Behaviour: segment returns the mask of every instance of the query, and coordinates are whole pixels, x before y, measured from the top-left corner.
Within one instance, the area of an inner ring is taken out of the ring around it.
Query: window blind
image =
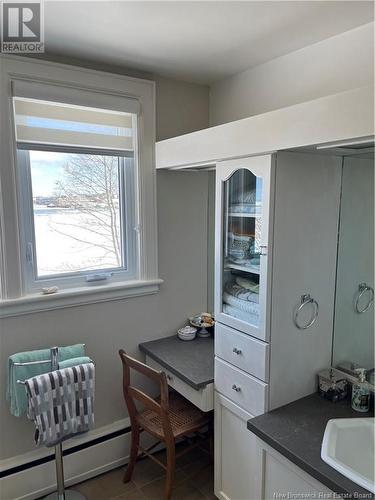
[[[62,146],[127,151],[134,151],[134,143],[133,116],[130,114],[112,111],[86,108],[58,103],[47,102],[18,98],[14,98],[15,123],[17,147],[27,144],[42,144]]]
[[[48,83],[25,80],[12,79],[11,84],[13,97],[28,98],[43,101],[48,101],[94,108],[100,108],[120,112],[124,112],[132,114],[139,114],[140,110],[140,103],[137,98],[125,96],[103,91],[83,90],[77,88]]]
[[[78,89],[26,81],[13,80],[12,85],[16,139],[18,148],[22,149],[40,146],[49,147],[56,146],[65,148],[82,149],[99,149],[111,152],[121,152],[133,154],[135,147],[136,125],[136,117],[139,112],[139,103],[136,99],[98,92],[82,91]]]

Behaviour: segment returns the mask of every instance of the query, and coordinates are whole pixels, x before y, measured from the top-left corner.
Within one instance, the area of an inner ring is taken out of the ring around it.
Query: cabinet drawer
[[[218,358],[215,358],[215,386],[216,390],[250,413],[255,416],[263,414],[266,410],[268,385],[261,381]]]
[[[167,377],[168,385],[174,389],[183,396],[203,411],[207,412],[212,410],[214,406],[214,384],[211,383],[199,390],[193,388],[173,373],[157,362],[150,357],[146,355],[146,364],[157,370],[165,372]]]
[[[269,345],[250,336],[237,331],[229,327],[216,323],[215,328],[215,354],[219,357],[246,372],[268,383],[268,373]]]

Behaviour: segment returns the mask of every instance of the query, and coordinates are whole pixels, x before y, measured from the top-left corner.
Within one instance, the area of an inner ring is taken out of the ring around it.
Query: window
[[[0,163],[0,317],[148,294],[156,293],[162,280],[158,278],[154,150],[155,130],[154,82],[48,63],[8,58],[1,63],[0,72],[3,91],[0,95],[0,122],[1,134]],[[59,291],[47,298],[41,292],[41,288],[57,285]]]
[[[64,288],[83,285],[88,282],[129,280],[137,277],[136,188],[136,160],[134,155],[136,140],[136,116],[131,114],[24,98],[14,98],[14,107],[18,165],[18,175],[21,193],[22,243],[24,256],[23,269],[24,289],[29,292],[53,285]]]

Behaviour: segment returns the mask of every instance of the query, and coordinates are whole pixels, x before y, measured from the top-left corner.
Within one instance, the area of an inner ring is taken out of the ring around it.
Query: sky
[[[67,160],[68,155],[61,153],[38,151],[30,151],[30,163],[32,180],[33,196],[50,196],[54,194],[56,182],[63,178],[63,167]]]
[[[33,196],[51,196],[55,194],[55,190],[56,182],[62,179],[63,173],[63,166],[69,158],[69,154],[53,152],[35,151],[30,151],[30,162],[33,192]],[[67,130],[77,132],[111,135],[118,135],[131,136],[134,130],[130,129],[114,126],[110,126],[55,119],[40,118],[35,116],[21,115],[17,115],[16,120],[17,124],[29,127],[48,128],[59,130]]]
[[[30,161],[33,191],[33,196],[49,196],[54,195],[56,182],[62,178],[63,174],[63,167],[70,155],[68,154],[54,152],[36,151],[30,151]],[[102,126],[91,124],[68,122],[61,120],[51,120],[26,117],[27,126],[36,127],[52,127],[58,129],[65,130],[82,131],[90,133],[100,133],[114,135],[120,133],[124,135],[131,135],[132,129],[121,129],[116,127]],[[20,124],[21,122],[23,117],[19,117]]]

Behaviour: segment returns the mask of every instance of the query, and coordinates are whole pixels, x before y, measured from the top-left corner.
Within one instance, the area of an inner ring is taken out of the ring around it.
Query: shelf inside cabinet
[[[228,212],[224,214],[226,215],[224,216],[229,217],[248,218],[261,218],[263,214],[259,213],[250,213],[232,212]]]
[[[223,309],[223,314],[225,314],[229,316],[229,317],[233,317],[241,321],[245,322],[254,327],[258,327],[259,323],[259,315],[255,314],[252,314],[248,312],[245,312],[240,309],[233,307],[231,307],[231,312],[225,310],[225,303]],[[233,311],[237,310],[237,314]]]
[[[232,269],[247,272],[247,273],[260,274],[260,267],[258,266],[247,266],[239,265],[231,263],[226,263],[224,267],[226,268],[224,269]]]

